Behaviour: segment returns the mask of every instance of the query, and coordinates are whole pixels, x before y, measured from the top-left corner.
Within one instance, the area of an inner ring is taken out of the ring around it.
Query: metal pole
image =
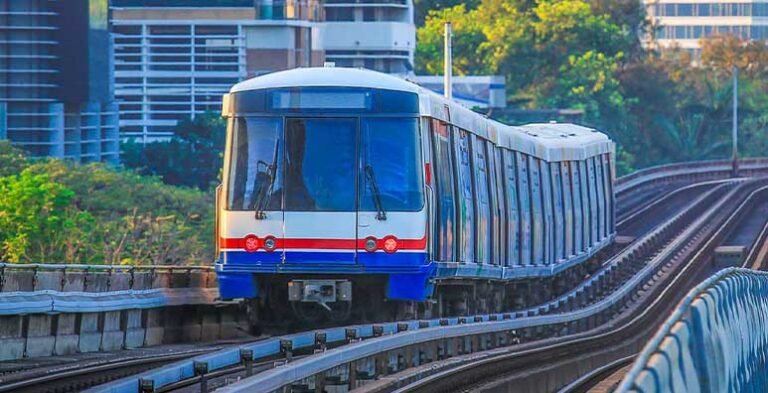
[[[445,22],[444,45],[444,94],[447,99],[452,99],[452,27],[451,22]]]
[[[738,102],[738,80],[739,70],[735,65],[733,68],[733,107],[732,130],[732,163],[733,177],[738,176]]]

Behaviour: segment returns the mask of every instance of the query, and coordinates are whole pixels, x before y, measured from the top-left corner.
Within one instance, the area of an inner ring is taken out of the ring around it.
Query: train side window
[[[504,170],[503,183],[506,199],[506,212],[505,221],[506,225],[507,255],[506,266],[520,265],[521,258],[520,253],[521,232],[520,227],[521,224],[518,194],[518,186],[515,153],[503,149],[502,154],[503,166]]]
[[[516,152],[512,153],[516,158],[517,164],[519,203],[520,221],[521,257],[520,261],[522,265],[529,265],[533,263],[532,255],[533,249],[533,245],[531,199],[529,180],[528,160],[524,154]]]
[[[574,228],[574,234],[576,254],[586,251],[586,238],[588,238],[588,232],[584,229],[587,227],[586,220],[587,215],[584,208],[584,204],[582,200],[581,173],[579,163],[578,161],[570,161],[571,187],[573,194]]]
[[[553,195],[552,204],[554,208],[554,229],[556,242],[555,243],[555,261],[562,261],[565,257],[565,237],[564,214],[562,199],[563,192],[562,187],[560,164],[559,162],[554,162],[550,164],[551,172],[551,180]]]
[[[494,264],[503,265],[506,260],[506,230],[504,222],[504,218],[506,214],[506,203],[503,183],[502,150],[489,141],[487,144],[489,153],[488,155],[491,169],[490,174],[490,180],[492,207],[493,229],[493,249],[492,256]]]
[[[486,147],[486,141],[476,136],[472,135],[471,140],[472,162],[475,197],[476,219],[477,223],[476,228],[476,262],[486,264],[491,262],[491,217],[489,185],[488,157]]]
[[[542,189],[539,160],[531,156],[528,156],[531,196],[533,222],[533,256],[532,260],[534,265],[542,265],[545,261],[545,229],[543,224],[544,216],[542,205]]]
[[[456,261],[455,248],[455,235],[456,231],[454,177],[451,155],[450,141],[447,124],[441,121],[432,119],[430,124],[432,131],[432,158],[436,189],[436,213],[435,248],[438,261]]]
[[[472,180],[471,155],[469,144],[470,136],[468,132],[457,128],[453,128],[453,140],[457,177],[456,175],[458,208],[459,252],[458,254],[459,260],[467,262],[474,262],[476,258],[474,252],[476,240],[475,239],[475,210],[474,205],[475,201]]]
[[[563,203],[565,215],[564,225],[565,239],[565,257],[569,257],[576,254],[574,247],[574,222],[573,199],[571,181],[570,168],[568,162],[564,162],[559,163],[561,170],[561,176],[563,195]]]

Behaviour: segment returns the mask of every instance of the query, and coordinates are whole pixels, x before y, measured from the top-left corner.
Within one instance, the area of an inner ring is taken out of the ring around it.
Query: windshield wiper
[[[371,190],[374,204],[377,210],[376,219],[381,221],[387,219],[386,212],[383,207],[381,199],[381,195],[375,176],[373,169],[371,165],[366,165],[364,169],[365,175]]]
[[[263,164],[265,167],[265,171],[257,174],[257,178],[261,174],[269,179],[264,179],[260,183],[261,187],[258,190],[255,213],[255,219],[259,220],[266,219],[266,214],[265,212],[273,191],[274,184],[276,179],[276,173],[279,143],[278,141],[275,146],[272,165],[269,165],[265,162],[260,160],[256,165]]]

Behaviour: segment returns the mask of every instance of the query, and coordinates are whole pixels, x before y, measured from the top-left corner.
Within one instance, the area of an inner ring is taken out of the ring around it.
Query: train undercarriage
[[[603,250],[584,263],[577,265],[551,277],[505,281],[499,280],[450,278],[435,280],[433,295],[423,302],[386,300],[386,276],[356,275],[262,275],[257,278],[261,297],[244,301],[253,328],[259,330],[264,327],[289,325],[305,328],[336,326],[342,323],[365,323],[401,320],[464,316],[520,310],[548,301],[572,289],[597,269],[608,250]],[[296,286],[303,286],[301,291]]]

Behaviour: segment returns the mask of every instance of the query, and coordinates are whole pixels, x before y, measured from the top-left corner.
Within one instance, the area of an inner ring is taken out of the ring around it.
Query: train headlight
[[[274,237],[271,236],[264,239],[264,248],[268,251],[274,251],[276,247],[276,241]]]
[[[375,252],[377,248],[377,241],[375,237],[367,237],[365,241],[365,247],[366,251],[371,252]]]
[[[392,253],[396,252],[398,247],[398,243],[397,239],[393,236],[388,236],[383,239],[383,247],[384,251],[388,253]]]
[[[259,240],[257,236],[250,234],[252,235],[247,235],[244,239],[244,249],[248,252],[254,252],[258,250],[259,244]]]

